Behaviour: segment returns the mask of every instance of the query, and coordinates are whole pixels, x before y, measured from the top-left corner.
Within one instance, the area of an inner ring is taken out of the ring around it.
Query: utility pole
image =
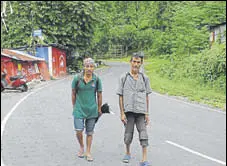
[[[31,44],[32,51],[32,55],[35,56],[35,51],[34,38],[34,33],[33,35],[34,31],[33,20],[33,10],[31,10],[31,17],[32,31],[31,35],[32,41],[32,46]]]

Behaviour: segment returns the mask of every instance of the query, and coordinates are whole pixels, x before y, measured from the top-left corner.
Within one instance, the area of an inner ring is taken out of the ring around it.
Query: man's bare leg
[[[130,144],[129,144],[127,145],[126,146],[126,153],[127,155],[131,155],[130,150]]]
[[[147,147],[145,146],[143,147],[142,148],[142,162],[147,161]]]
[[[77,131],[76,134],[78,141],[80,145],[80,149],[78,155],[80,157],[82,157],[84,152],[84,148],[83,139],[83,131]]]
[[[88,161],[93,161],[93,159],[91,155],[91,148],[93,136],[91,135],[87,135],[86,141],[87,147],[86,146],[86,151],[85,155],[86,155]]]

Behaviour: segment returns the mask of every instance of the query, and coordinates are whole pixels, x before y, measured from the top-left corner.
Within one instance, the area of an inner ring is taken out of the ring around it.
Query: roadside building
[[[210,43],[213,44],[211,43],[215,42],[219,41],[219,43],[222,43],[226,41],[226,22],[222,22],[222,23],[210,26],[209,25],[210,31]]]
[[[50,44],[48,45],[41,45],[36,47],[36,57],[44,58],[48,66],[49,73],[51,77],[55,78],[59,78],[66,75],[67,74],[66,63],[66,51],[65,51],[63,46],[55,44]]]
[[[1,73],[3,72],[7,73],[7,78],[21,74],[25,76],[28,82],[34,79],[50,80],[50,76],[48,71],[48,67],[46,63],[44,58],[41,58],[35,57],[24,52],[15,50],[7,49],[3,49],[1,52]]]

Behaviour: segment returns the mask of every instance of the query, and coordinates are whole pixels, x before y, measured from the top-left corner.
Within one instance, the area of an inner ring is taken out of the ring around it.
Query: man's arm
[[[123,96],[121,95],[119,95],[119,101],[120,113],[121,115],[124,114],[123,100]]]
[[[119,104],[121,117],[121,121],[125,124],[127,123],[127,121],[124,111],[123,100],[123,96],[121,95],[119,95]]]
[[[72,89],[72,105],[74,106],[75,105],[76,97],[76,90],[74,89]]]
[[[147,93],[146,98],[147,108],[145,116],[146,124],[147,126],[149,123],[149,97]]]
[[[97,92],[98,104],[98,111],[100,115],[101,113],[102,99],[102,92]]]
[[[149,116],[149,96],[147,94],[146,97],[147,109],[146,111]]]

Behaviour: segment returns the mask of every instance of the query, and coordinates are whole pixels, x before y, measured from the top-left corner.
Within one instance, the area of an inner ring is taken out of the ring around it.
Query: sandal
[[[145,162],[141,162],[140,165],[141,166],[150,166],[150,163],[147,161],[143,161]]]
[[[131,156],[127,154],[126,154],[123,159],[122,161],[125,163],[129,163],[129,161],[131,158]]]
[[[80,150],[77,155],[79,158],[84,158],[84,151],[82,151]]]
[[[85,159],[90,162],[94,161],[93,160],[92,156],[88,155],[90,156],[85,156]]]

